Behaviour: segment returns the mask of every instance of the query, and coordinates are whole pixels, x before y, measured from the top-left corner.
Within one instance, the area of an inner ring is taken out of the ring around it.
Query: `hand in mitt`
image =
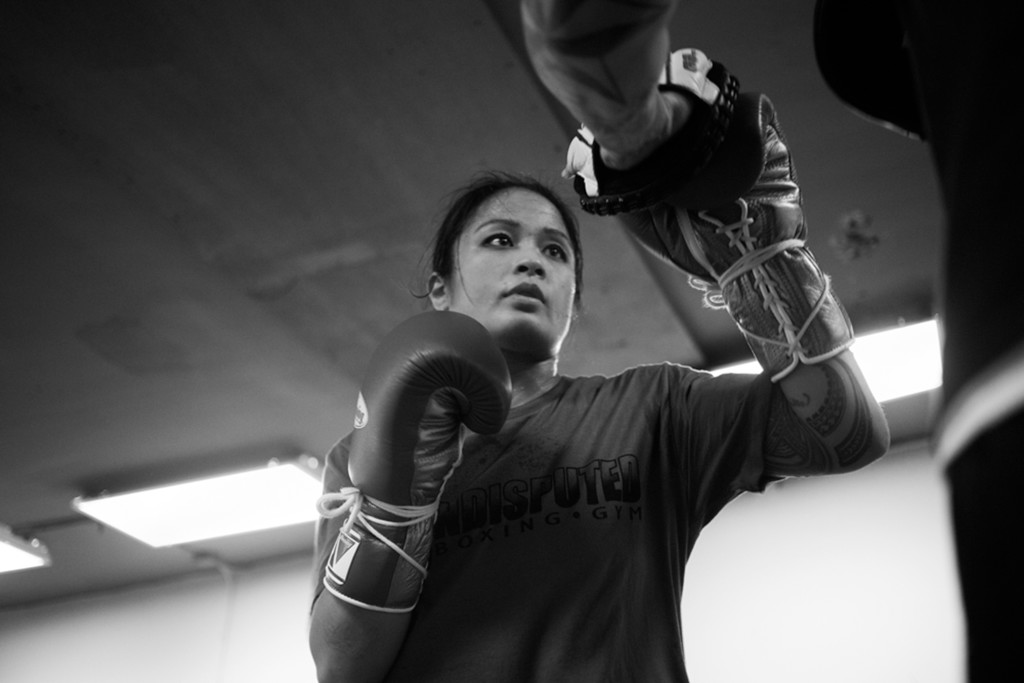
[[[612,215],[647,208],[666,198],[670,193],[683,187],[707,165],[722,142],[728,128],[739,87],[738,81],[720,64],[712,62],[699,50],[685,49],[671,53],[658,79],[658,91],[677,93],[689,99],[692,108],[690,117],[682,128],[647,158],[632,168],[621,170],[609,168],[602,161],[600,144],[584,124],[569,145],[565,177],[574,177],[574,185],[584,211],[599,215]],[[706,193],[697,187],[697,194],[706,197]]]

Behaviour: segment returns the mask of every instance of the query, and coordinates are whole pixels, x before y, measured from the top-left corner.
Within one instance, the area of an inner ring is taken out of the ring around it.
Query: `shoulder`
[[[572,399],[584,399],[594,401],[605,399],[617,401],[630,400],[640,403],[645,401],[666,402],[674,395],[689,395],[695,386],[712,377],[710,374],[687,366],[668,362],[639,365],[610,376],[597,375],[593,376],[566,378],[565,397]]]
[[[618,386],[618,395],[641,402],[648,396],[660,411],[677,415],[701,415],[705,418],[712,419],[727,415],[735,416],[753,406],[761,406],[766,411],[771,402],[772,385],[767,374],[725,374],[717,375],[680,364],[666,362],[657,364],[638,366],[609,379]]]
[[[669,362],[645,364],[632,367],[610,376],[597,376],[570,378],[571,382],[592,383],[598,386],[610,387],[619,386],[628,386],[638,384],[650,385],[665,382],[689,381],[702,377],[710,377],[709,373],[685,365]]]

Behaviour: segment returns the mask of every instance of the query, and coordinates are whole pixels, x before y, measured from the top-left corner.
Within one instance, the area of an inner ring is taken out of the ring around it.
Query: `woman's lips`
[[[522,283],[510,289],[505,293],[505,297],[518,296],[522,296],[535,299],[543,303],[546,299],[542,291],[537,285],[529,283]]]

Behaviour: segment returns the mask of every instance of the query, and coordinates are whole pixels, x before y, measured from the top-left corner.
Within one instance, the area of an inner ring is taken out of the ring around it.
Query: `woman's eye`
[[[559,245],[549,245],[548,252],[555,258],[564,262],[568,262],[568,254],[564,248]]]
[[[507,247],[512,245],[512,240],[507,234],[499,233],[490,236],[485,240],[485,244]]]

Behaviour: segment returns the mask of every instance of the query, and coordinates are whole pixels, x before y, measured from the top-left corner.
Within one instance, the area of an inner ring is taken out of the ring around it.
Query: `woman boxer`
[[[436,236],[427,296],[433,309],[394,331],[370,365],[355,430],[329,453],[318,543],[319,566],[310,641],[320,680],[459,681],[686,681],[679,608],[686,560],[701,529],[734,497],[783,477],[846,472],[882,456],[889,442],[885,420],[843,343],[812,364],[786,362],[759,376],[718,376],[669,363],[633,368],[613,377],[566,378],[558,373],[558,353],[570,328],[581,285],[582,255],[575,218],[553,192],[529,179],[488,174],[457,195]],[[397,410],[380,395],[418,393],[417,409]],[[397,431],[406,434],[406,446],[395,446]]]

